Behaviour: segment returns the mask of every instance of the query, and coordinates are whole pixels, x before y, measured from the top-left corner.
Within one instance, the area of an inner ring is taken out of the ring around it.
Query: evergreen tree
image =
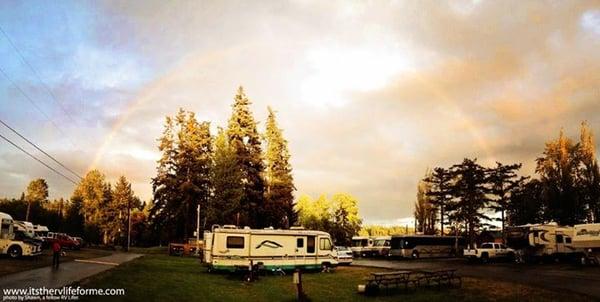
[[[159,141],[158,149],[162,153],[161,157],[158,161],[157,172],[157,176],[152,179],[153,195],[153,203],[150,211],[149,216],[156,231],[163,230],[175,236],[173,226],[176,222],[178,217],[175,214],[178,208],[177,202],[180,197],[178,193],[178,187],[176,179],[176,169],[175,160],[177,153],[175,145],[175,125],[173,119],[167,115],[165,122],[163,133]],[[167,230],[166,226],[170,226]]]
[[[520,182],[520,185],[514,187],[509,194],[509,201],[506,206],[508,224],[514,226],[528,224],[544,223],[543,215],[544,209],[542,201],[542,183],[538,180],[534,179],[529,181]]]
[[[219,128],[214,144],[213,166],[212,175],[213,195],[208,209],[211,223],[226,224],[238,224],[237,218],[237,214],[241,212],[240,206],[243,195],[242,176],[241,171],[238,167],[235,150],[229,144],[227,138],[223,129]]]
[[[582,166],[580,172],[580,183],[582,195],[582,201],[588,213],[588,222],[600,222],[600,171],[596,157],[596,151],[593,134],[590,128],[586,122],[582,122],[580,133],[580,156]]]
[[[236,161],[242,177],[243,195],[240,204],[240,224],[247,225],[253,227],[261,227],[265,225],[263,221],[259,218],[264,211],[264,182],[262,176],[264,170],[264,166],[262,160],[261,141],[260,136],[257,131],[256,123],[250,109],[251,103],[245,94],[243,88],[240,87],[234,99],[233,111],[228,124],[227,135],[229,144],[236,153]]]
[[[477,160],[466,159],[460,164],[454,165],[449,169],[453,179],[453,182],[449,190],[453,200],[451,207],[452,212],[451,217],[460,223],[462,223],[466,226],[470,244],[474,244],[475,234],[476,230],[485,225],[484,221],[489,219],[485,212],[490,200],[488,196],[490,192],[487,186],[486,169],[475,162]]]
[[[116,218],[109,222],[111,229],[111,235],[113,238],[122,237],[120,238],[125,244],[129,223],[129,218],[131,214],[131,210],[140,206],[139,201],[135,196],[130,184],[124,176],[120,176],[114,187],[114,189],[111,209],[114,211]]]
[[[196,119],[194,114],[180,109],[174,119],[167,117],[163,134],[160,139],[159,149],[163,154],[158,162],[157,175],[153,180],[154,205],[150,213],[156,227],[165,229],[170,237],[175,237],[182,240],[188,238],[195,226],[197,212],[195,207],[207,208],[211,193],[210,174],[212,163],[211,155],[212,151],[212,145],[210,133],[210,126],[208,122],[199,123]],[[206,217],[205,211],[201,209],[201,214],[205,217],[200,221],[205,221]]]
[[[201,208],[207,208],[210,195],[210,178],[212,145],[210,133],[210,126],[208,122],[198,123],[193,112],[186,113],[181,108],[176,118],[176,120],[179,130],[177,144],[177,151],[175,161],[176,180],[178,185],[178,190],[181,197],[179,210],[181,213],[183,225],[183,238],[187,239],[192,229],[195,229],[197,211],[196,208],[199,204]],[[201,210],[200,214],[205,216],[204,211]],[[205,220],[201,217],[201,221]]]
[[[429,202],[440,211],[440,220],[441,234],[444,234],[445,219],[447,215],[446,211],[451,201],[451,193],[450,191],[453,177],[447,169],[438,167],[433,170],[433,171],[424,181],[430,184],[429,190],[426,193],[429,198]]]
[[[488,169],[488,181],[490,185],[491,194],[495,196],[491,207],[494,211],[502,213],[500,218],[502,230],[504,232],[505,222],[505,214],[510,198],[510,192],[512,192],[514,188],[519,187],[521,183],[526,179],[524,178],[517,178],[517,171],[521,168],[522,164],[505,165],[497,161],[495,168]]]
[[[298,215],[294,209],[294,201],[293,192],[295,188],[293,184],[292,169],[289,162],[290,156],[287,145],[287,141],[283,138],[282,131],[277,124],[273,110],[269,106],[268,111],[269,112],[266,124],[266,130],[264,135],[266,145],[265,156],[265,181],[266,185],[265,192],[265,218],[270,225],[279,228],[287,228],[295,223]]]

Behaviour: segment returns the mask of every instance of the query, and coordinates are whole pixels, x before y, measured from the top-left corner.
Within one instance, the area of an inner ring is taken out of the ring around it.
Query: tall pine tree
[[[272,109],[268,107],[268,116],[266,124],[266,130],[264,136],[266,145],[265,156],[264,156],[266,165],[265,170],[265,181],[266,185],[265,192],[265,217],[269,225],[280,228],[288,228],[296,223],[297,217],[297,213],[294,208],[294,201],[293,192],[295,188],[293,183],[292,168],[289,162],[290,156],[287,145],[287,141],[283,137],[282,130],[278,127],[274,113]]]
[[[243,195],[242,176],[241,171],[238,167],[235,150],[229,144],[224,130],[220,127],[214,142],[213,167],[211,175],[213,188],[213,193],[208,210],[210,223],[225,224],[237,224],[237,215],[241,210],[240,206]]]
[[[250,109],[251,102],[246,96],[242,87],[240,87],[234,99],[233,111],[228,124],[227,135],[229,144],[235,152],[237,165],[242,177],[241,181],[243,188],[243,195],[240,202],[240,211],[236,214],[239,218],[239,224],[254,227],[260,227],[265,226],[265,222],[259,218],[264,211],[264,182],[262,176],[264,169],[264,165],[261,158],[262,154],[261,141],[260,136],[257,130],[257,125]]]

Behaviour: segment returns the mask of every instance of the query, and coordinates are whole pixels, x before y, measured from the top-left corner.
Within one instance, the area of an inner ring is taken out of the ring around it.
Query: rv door
[[[295,245],[296,243],[295,249],[294,262],[296,266],[303,266],[306,264],[307,244],[307,238],[304,236],[296,236],[295,239]]]

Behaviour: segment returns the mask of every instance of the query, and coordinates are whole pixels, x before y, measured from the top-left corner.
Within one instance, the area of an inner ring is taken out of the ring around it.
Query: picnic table
[[[455,280],[459,286],[462,286],[462,278],[456,274],[456,269],[440,269],[442,270],[424,271],[420,271],[419,282],[423,281],[427,283],[427,285],[437,284],[438,286],[447,285],[451,285]]]
[[[388,272],[377,272],[371,273],[367,280],[365,290],[367,294],[373,294],[383,287],[384,287],[387,292],[391,286],[397,288],[403,287],[406,291],[409,287],[417,288],[425,285],[427,286],[436,285],[440,287],[444,285],[452,286],[455,281],[457,286],[462,286],[462,282],[461,277],[456,274],[456,269],[443,269],[430,271],[426,270],[404,270]]]

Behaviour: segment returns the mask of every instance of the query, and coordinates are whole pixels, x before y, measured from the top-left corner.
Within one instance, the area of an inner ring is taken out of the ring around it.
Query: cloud
[[[33,45],[32,52],[44,53],[36,64],[53,78],[52,88],[78,120],[72,125],[55,109],[53,115],[78,147],[76,153],[50,126],[39,132],[39,124],[45,121],[17,103],[10,103],[13,122],[81,172],[93,162],[112,180],[123,173],[134,182],[134,188],[145,200],[151,196],[150,178],[155,174],[156,142],[166,115],[174,115],[179,107],[196,112],[199,119],[212,121],[213,128],[226,125],[236,87],[244,84],[257,120],[264,121],[267,104],[277,110],[278,120],[289,142],[298,193],[318,194],[345,191],[357,196],[365,222],[399,223],[412,214],[417,182],[428,167],[453,165],[466,157],[477,157],[483,164],[524,162],[523,173],[532,173],[535,159],[542,151],[544,142],[556,136],[562,126],[575,138],[580,120],[588,120],[593,129],[600,130],[600,72],[598,5],[593,1],[547,2],[495,1],[401,1],[379,2],[315,1],[270,2],[222,1],[218,2],[168,1],[123,2],[108,1],[65,11],[85,29],[77,32],[64,23],[47,51],[24,39],[20,45]],[[8,195],[17,195],[31,177],[47,176],[56,195],[69,196],[72,187],[2,146],[0,160],[3,171],[0,189]],[[58,21],[51,18],[42,22],[49,27]],[[32,41],[39,35],[22,33]],[[5,90],[3,95],[12,95],[13,90]],[[29,123],[18,121],[30,116]]]

